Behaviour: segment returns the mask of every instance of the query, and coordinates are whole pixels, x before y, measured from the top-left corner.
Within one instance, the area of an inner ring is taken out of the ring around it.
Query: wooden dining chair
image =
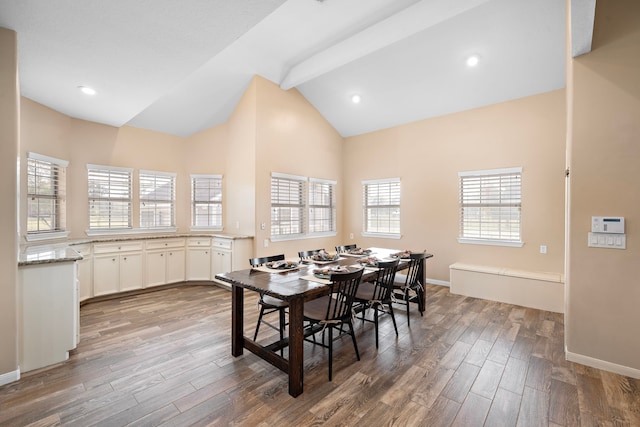
[[[305,336],[313,335],[317,332],[328,330],[328,343],[313,341],[315,344],[329,349],[328,372],[329,382],[332,378],[333,336],[333,329],[339,327],[341,331],[344,324],[348,326],[358,361],[360,358],[352,322],[352,308],[355,296],[364,270],[361,268],[355,271],[347,273],[336,273],[330,275],[331,294],[304,303],[304,320],[310,322],[305,328]]]
[[[399,292],[402,296],[402,303],[406,305],[407,321],[407,325],[410,326],[410,315],[409,308],[411,302],[417,303],[420,315],[423,316],[424,309],[423,305],[424,299],[424,289],[419,277],[420,269],[428,255],[432,256],[424,252],[410,254],[408,269],[396,273],[393,282],[393,292]],[[396,302],[399,302],[396,298]]]
[[[288,306],[288,303],[277,298],[272,297],[268,295],[261,295],[258,303],[260,307],[259,315],[253,339],[256,342],[261,322],[279,332],[281,341],[284,337],[284,331],[286,323],[285,318],[285,311]],[[252,267],[256,267],[261,266],[269,262],[285,260],[285,254],[280,254],[271,256],[255,258],[250,258],[249,262]],[[263,320],[263,315],[278,312],[279,316],[279,328]]]
[[[336,251],[336,252],[341,253],[346,252],[352,249],[356,249],[358,245],[354,244],[349,244],[351,245],[345,245],[337,246],[335,247]]]
[[[362,312],[362,321],[371,321],[365,318],[366,311],[371,307],[374,311],[374,320],[376,339],[376,348],[379,348],[378,320],[379,316],[379,312],[386,312],[385,305],[392,319],[396,335],[397,336],[398,332],[392,304],[392,295],[394,279],[399,262],[399,259],[388,261],[379,261],[377,265],[379,269],[375,281],[371,282],[362,282],[359,287],[355,297],[355,312]]]
[[[299,250],[298,255],[301,261],[302,260],[308,259],[314,255],[315,255],[321,252],[322,251],[324,251],[324,249],[316,249],[314,250],[300,251]]]

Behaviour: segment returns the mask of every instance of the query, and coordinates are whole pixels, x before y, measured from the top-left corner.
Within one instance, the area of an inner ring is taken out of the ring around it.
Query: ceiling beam
[[[595,10],[596,0],[571,0],[570,6],[571,8],[571,52],[573,58],[590,52],[591,51],[595,14]]]
[[[279,85],[284,91],[297,86],[344,65],[390,45],[478,6],[491,0],[455,0],[423,0],[394,15],[316,54],[292,67]]]

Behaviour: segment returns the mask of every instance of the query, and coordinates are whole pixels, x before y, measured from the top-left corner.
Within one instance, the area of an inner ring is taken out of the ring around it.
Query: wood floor
[[[427,290],[427,313],[422,318],[413,310],[410,330],[402,306],[395,311],[400,335],[396,338],[389,315],[381,317],[380,349],[376,351],[372,323],[355,322],[361,361],[357,361],[348,335],[335,342],[333,382],[327,380],[326,349],[305,343],[305,392],[296,399],[288,396],[286,375],[250,353],[234,359],[230,354],[230,292],[217,287],[188,285],[132,297],[86,304],[81,310],[81,342],[68,361],[54,367],[25,374],[20,381],[0,387],[0,426],[98,425],[117,426],[261,425],[266,426],[344,425],[451,426],[640,426],[640,381],[571,363],[563,359],[563,315],[450,294],[447,287],[429,286]],[[257,311],[256,300],[252,295],[247,301],[245,325],[252,333]],[[262,327],[260,335],[266,339],[276,331]]]

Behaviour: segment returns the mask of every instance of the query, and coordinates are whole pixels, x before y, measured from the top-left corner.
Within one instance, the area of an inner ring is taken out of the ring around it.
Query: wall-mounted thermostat
[[[616,249],[626,249],[626,238],[624,222],[624,217],[608,217],[592,216],[591,232],[588,235],[588,246],[591,247],[609,248]]]
[[[595,233],[624,233],[624,217],[608,217],[592,216],[592,224],[591,231]]]

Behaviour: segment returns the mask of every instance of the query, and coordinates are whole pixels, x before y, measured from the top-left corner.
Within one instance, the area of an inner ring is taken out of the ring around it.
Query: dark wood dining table
[[[302,278],[313,275],[313,269],[340,265],[347,266],[357,264],[358,257],[344,256],[334,263],[322,265],[311,262],[307,264],[301,263],[300,268],[276,273],[249,269],[217,274],[216,279],[229,283],[232,287],[232,323],[231,352],[234,357],[241,356],[245,348],[289,375],[289,394],[295,398],[303,392],[304,335],[303,314],[304,302],[329,294],[329,285]],[[289,317],[288,336],[264,346],[244,335],[244,289],[246,289],[274,297],[289,302]],[[370,248],[376,257],[384,258],[397,251],[392,249]],[[375,280],[376,271],[364,269],[362,281]],[[288,359],[279,354],[279,350],[288,346]],[[425,280],[424,262],[419,276],[424,286]],[[398,269],[406,268],[408,263],[402,259]],[[424,291],[419,296],[422,300],[422,307],[424,307]]]

